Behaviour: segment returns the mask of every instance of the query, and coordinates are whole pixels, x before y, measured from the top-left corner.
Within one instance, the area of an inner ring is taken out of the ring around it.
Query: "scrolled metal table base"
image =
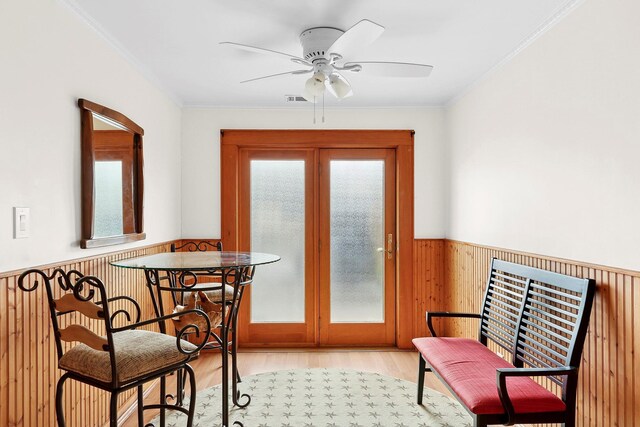
[[[215,340],[216,347],[221,349],[222,367],[222,427],[229,427],[229,410],[228,406],[229,388],[229,356],[231,356],[232,374],[231,395],[233,404],[240,408],[246,408],[251,402],[251,396],[238,390],[238,384],[242,381],[237,366],[237,326],[238,312],[245,286],[252,284],[255,271],[253,266],[212,269],[206,272],[207,277],[215,276],[221,278],[221,283],[215,282],[210,284],[221,290],[221,309],[222,321],[220,325],[220,335],[210,332],[210,337]],[[198,282],[198,275],[191,272],[167,270],[165,276],[160,275],[159,270],[149,269],[144,272],[154,309],[158,317],[165,315],[161,291],[171,291],[174,303],[183,302],[182,295],[186,292],[193,292]],[[184,402],[184,373],[178,371],[176,395],[166,394],[165,399],[175,400],[177,406],[181,407]],[[225,289],[227,285],[232,286],[234,290],[232,298],[228,301]],[[160,327],[161,332],[166,333],[166,325],[161,322]],[[209,289],[200,284],[198,291],[215,290]],[[162,279],[168,279],[169,286],[162,286]],[[240,421],[234,421],[233,425],[244,426]],[[177,292],[181,298],[175,297]],[[239,402],[244,398],[246,402]]]

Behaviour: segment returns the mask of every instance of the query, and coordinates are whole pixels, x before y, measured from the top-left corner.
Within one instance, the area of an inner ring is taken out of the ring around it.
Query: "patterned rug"
[[[248,393],[252,398],[251,403],[243,409],[230,406],[230,421],[240,421],[246,427],[425,427],[430,426],[463,427],[472,425],[470,416],[455,400],[425,387],[423,405],[416,405],[416,384],[406,381],[374,373],[337,369],[297,369],[265,373],[245,377],[239,387],[242,393]],[[197,394],[196,418],[193,427],[221,426],[221,389],[217,386],[202,391]],[[186,425],[186,416],[178,412],[170,412],[167,417],[167,427],[177,427]],[[159,425],[157,419],[153,423]]]

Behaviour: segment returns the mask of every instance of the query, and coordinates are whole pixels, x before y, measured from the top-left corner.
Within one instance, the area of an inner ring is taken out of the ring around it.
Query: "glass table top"
[[[223,268],[243,267],[267,264],[277,262],[281,258],[277,255],[254,252],[216,251],[209,251],[205,252],[173,252],[161,253],[109,262],[112,266],[136,269],[161,270],[172,270],[193,271]]]

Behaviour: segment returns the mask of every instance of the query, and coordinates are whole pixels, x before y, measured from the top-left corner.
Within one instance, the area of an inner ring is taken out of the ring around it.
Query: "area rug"
[[[339,369],[297,369],[265,373],[245,377],[239,387],[242,392],[251,395],[251,403],[244,409],[230,406],[230,422],[239,421],[246,427],[436,427],[463,427],[472,425],[471,417],[456,401],[427,387],[424,391],[423,405],[416,405],[416,384],[403,380],[374,373]],[[217,386],[198,392],[194,427],[221,426],[221,389]],[[186,425],[186,416],[178,412],[170,412],[167,417],[167,427],[177,427]],[[159,425],[156,418],[153,425]]]

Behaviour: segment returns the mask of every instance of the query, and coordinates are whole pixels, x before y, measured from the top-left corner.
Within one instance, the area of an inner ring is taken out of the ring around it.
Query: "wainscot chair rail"
[[[424,385],[424,373],[431,371],[443,382],[473,417],[475,426],[498,424],[562,423],[566,427],[575,426],[576,392],[581,355],[586,334],[595,290],[595,282],[591,279],[581,279],[495,259],[492,261],[481,313],[427,312],[427,326],[432,336],[414,339],[413,343],[420,353],[417,402],[421,405]],[[432,320],[438,318],[474,318],[480,321],[478,340],[463,338],[437,337]],[[547,377],[561,388],[561,398],[536,382],[532,377]],[[489,340],[506,352],[504,358],[487,348]]]

